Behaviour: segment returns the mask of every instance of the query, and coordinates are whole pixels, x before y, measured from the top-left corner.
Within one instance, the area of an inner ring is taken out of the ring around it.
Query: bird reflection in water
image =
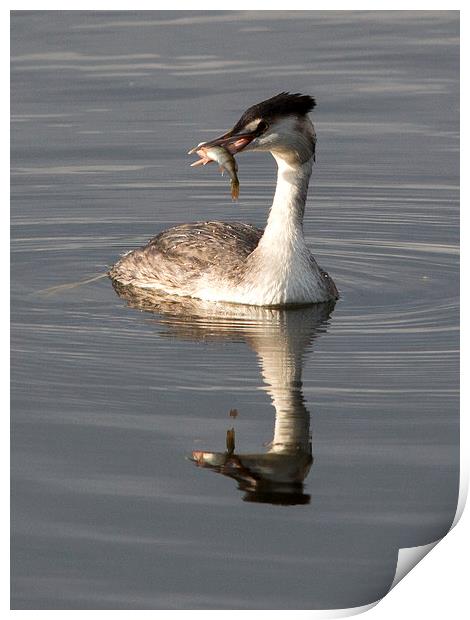
[[[211,470],[236,480],[244,501],[285,505],[309,504],[310,496],[304,492],[304,483],[313,462],[309,412],[305,405],[302,389],[302,370],[305,357],[316,337],[326,331],[334,302],[287,309],[280,309],[207,302],[190,298],[172,298],[154,291],[114,284],[115,290],[131,307],[159,314],[162,322],[174,337],[190,341],[214,340],[245,341],[257,354],[263,379],[275,410],[274,436],[266,451],[258,453],[244,453],[237,450],[235,429],[227,430],[225,451],[196,450],[192,452],[191,459],[197,466]]]

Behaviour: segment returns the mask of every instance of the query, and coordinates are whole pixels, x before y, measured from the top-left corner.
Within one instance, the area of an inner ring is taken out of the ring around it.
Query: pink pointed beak
[[[233,155],[243,150],[256,136],[254,133],[240,133],[234,134],[232,130],[225,134],[211,141],[201,143],[189,151],[188,154],[197,153],[201,159],[191,164],[191,166],[196,166],[205,165],[213,161],[205,155],[205,150],[214,146],[220,146],[225,148]]]

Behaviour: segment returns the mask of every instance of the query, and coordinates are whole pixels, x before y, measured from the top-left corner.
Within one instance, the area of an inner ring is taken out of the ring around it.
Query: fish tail
[[[232,180],[231,183],[231,192],[232,200],[234,201],[238,200],[240,186],[238,180]]]

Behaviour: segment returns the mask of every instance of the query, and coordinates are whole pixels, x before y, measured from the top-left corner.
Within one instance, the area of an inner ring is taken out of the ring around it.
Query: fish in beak
[[[204,143],[196,147],[196,151],[200,158],[201,159],[191,164],[192,167],[196,166],[205,165],[211,161],[218,162],[222,176],[226,170],[231,178],[231,194],[233,200],[237,200],[239,195],[239,190],[240,184],[237,174],[238,166],[232,153],[223,146],[207,146]]]
[[[256,136],[256,132],[237,132],[234,128],[225,134],[213,140],[201,143],[189,151],[188,154],[196,153],[201,158],[191,164],[192,167],[205,165],[213,161],[218,162],[222,175],[224,170],[229,173],[231,180],[231,192],[232,200],[236,201],[239,196],[240,183],[237,174],[238,167],[233,155],[243,150]]]
[[[191,164],[192,167],[199,166],[204,166],[212,161],[218,162],[222,175],[224,170],[229,173],[231,180],[231,192],[232,200],[238,200],[240,184],[237,174],[238,167],[234,155],[240,152],[244,149],[259,135],[257,131],[248,131],[235,126],[232,130],[213,140],[201,143],[189,151],[188,154],[196,153],[201,158]]]
[[[230,130],[230,131],[215,139],[210,141],[201,143],[189,151],[188,154],[197,153],[203,146],[205,149],[218,146],[224,148],[233,155],[237,154],[245,148],[257,136],[256,132],[234,132],[234,130]]]

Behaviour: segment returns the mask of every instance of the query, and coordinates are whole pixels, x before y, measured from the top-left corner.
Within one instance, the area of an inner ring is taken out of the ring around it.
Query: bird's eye
[[[269,126],[267,122],[263,120],[261,120],[258,125],[257,128],[257,132],[260,133],[266,131]]]

